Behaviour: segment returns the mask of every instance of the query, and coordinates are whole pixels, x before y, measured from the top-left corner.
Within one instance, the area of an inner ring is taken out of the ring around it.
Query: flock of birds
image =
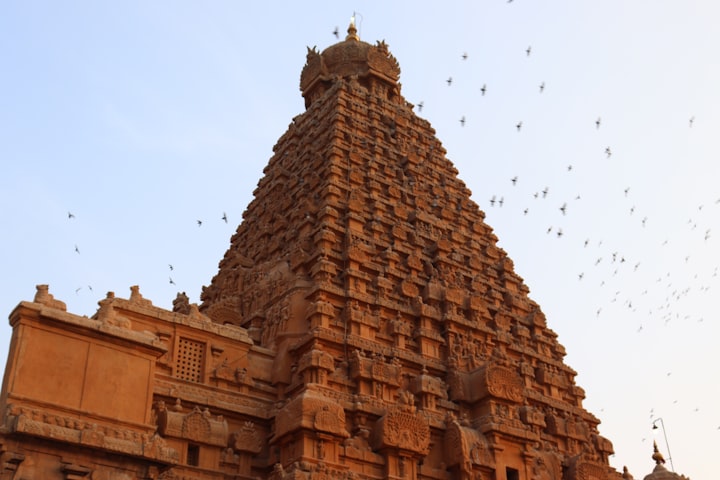
[[[577,271],[555,272],[576,278],[577,288],[589,291],[596,304],[588,306],[588,318],[623,319],[626,331],[654,338],[662,328],[671,324],[690,329],[708,320],[709,310],[697,305],[712,305],[711,290],[720,287],[720,264],[717,256],[702,254],[719,248],[713,241],[713,227],[717,227],[720,216],[720,189],[702,192],[704,200],[700,203],[685,205],[687,223],[671,223],[671,217],[657,218],[654,201],[647,193],[649,182],[639,180],[637,190],[632,183],[608,185],[605,198],[594,197],[590,201],[611,203],[624,206],[627,227],[599,234],[595,231],[583,234],[584,222],[580,221],[587,213],[584,193],[568,194],[574,181],[573,176],[583,169],[582,159],[565,162],[564,173],[552,177],[557,185],[551,183],[533,188],[519,188],[537,182],[531,173],[518,173],[494,182],[496,190],[477,203],[488,215],[488,223],[496,229],[495,220],[509,226],[507,231],[498,231],[501,243],[505,235],[518,236],[523,218],[535,215],[546,221],[543,235],[537,230],[522,241],[534,243],[533,237],[552,236],[575,252],[581,260],[572,264]],[[434,90],[443,105],[452,105],[451,101],[442,102],[442,92],[469,84],[480,91],[478,101],[493,94],[492,84],[449,74]],[[601,133],[607,126],[603,115],[596,113],[586,116],[587,127]],[[681,401],[674,397],[671,407],[683,409],[687,416],[701,412],[700,405]],[[467,110],[457,119],[461,130],[469,126],[470,109],[480,104],[466,100],[460,108]],[[616,159],[612,145],[605,144],[598,148],[598,157],[607,161],[630,161]],[[690,129],[697,127],[696,117],[692,115],[685,119],[676,119],[675,124]],[[459,152],[476,138],[457,134]],[[536,83],[536,95],[547,95],[548,84],[543,80]],[[628,246],[640,237],[653,246],[646,249]],[[649,420],[654,427],[659,418],[658,410],[654,406],[649,408]],[[519,136],[524,133],[525,120],[519,119],[512,125]],[[423,99],[415,104],[420,115],[431,103]],[[468,62],[471,57],[466,51],[459,56],[459,62]],[[662,376],[673,379],[672,367],[662,366],[668,369]],[[533,56],[532,45],[524,50],[525,58]],[[654,192],[665,197],[665,192]],[[617,211],[618,219],[624,212]]]
[[[646,266],[655,262],[656,258],[646,258],[636,251],[625,251],[624,246],[629,238],[653,227],[654,218],[643,212],[643,201],[652,201],[641,196],[636,197],[633,185],[613,185],[606,194],[614,196],[613,201],[625,201],[626,215],[633,219],[635,231],[608,232],[609,238],[597,238],[578,229],[576,220],[583,215],[585,196],[580,194],[567,195],[567,185],[573,181],[572,176],[582,169],[581,160],[564,162],[562,175],[558,174],[554,179],[558,184],[549,183],[527,187],[536,181],[531,173],[520,172],[508,176],[501,182],[496,182],[497,191],[489,192],[478,204],[488,215],[488,223],[495,228],[494,219],[503,220],[503,216],[510,217],[515,223],[537,215],[547,220],[541,230],[531,232],[536,237],[553,238],[563,242],[571,242],[573,250],[586,252],[583,262],[575,264],[578,270],[564,273],[583,286],[605,289],[606,294],[596,295],[599,303],[590,307],[592,317],[625,314],[635,322],[633,329],[638,335],[671,322],[703,322],[707,319],[690,311],[683,302],[693,295],[706,295],[719,283],[720,265],[696,266],[697,273],[689,277],[669,269],[655,276],[651,283],[645,278],[634,282],[637,291],[629,292],[616,288],[618,278],[641,273]],[[660,248],[683,241],[708,244],[713,241],[713,219],[720,218],[720,191],[708,193],[706,202],[694,206],[688,213],[689,220],[683,225],[669,225],[667,236],[652,239]],[[438,78],[438,91],[458,88],[458,84],[467,84],[466,80],[457,75]],[[600,132],[608,125],[604,116],[595,112],[586,118],[587,128]],[[481,98],[493,95],[493,85],[486,82],[476,82],[474,87]],[[611,145],[600,144],[597,151],[598,156],[610,162],[615,153]],[[531,85],[537,95],[548,95],[550,83],[540,79]],[[167,283],[175,287],[176,262],[166,261]],[[526,119],[518,119],[507,127],[521,136],[525,133]],[[455,118],[461,129],[466,129],[471,124],[467,112]],[[688,247],[688,251],[676,264],[691,264],[695,247]],[[698,124],[694,115],[683,121],[687,128],[693,129]],[[536,53],[530,45],[517,54],[529,58]],[[417,113],[422,114],[429,102],[422,100],[416,103]],[[471,55],[463,51],[459,56],[459,62],[471,62]],[[228,215],[223,211],[217,221],[229,224]],[[206,225],[205,220],[197,217],[194,222],[198,229]],[[76,222],[75,212],[67,212],[67,221]],[[340,30],[337,26],[331,33],[336,38],[340,38]],[[651,421],[658,418],[654,408],[650,408]],[[84,288],[92,292],[92,285],[76,288],[76,294]],[[74,254],[81,255],[79,244],[74,244]],[[693,405],[690,410],[697,413],[699,407]],[[507,233],[499,232],[500,241]],[[665,376],[672,377],[672,371],[668,371]],[[684,234],[680,240],[676,232]]]
[[[177,285],[173,278],[172,273],[175,269],[174,263],[168,263],[167,266],[171,275],[168,276],[168,284],[175,286]],[[75,289],[75,295],[79,294],[85,287],[90,292],[94,292],[92,285],[88,284],[86,287],[80,286]],[[71,211],[67,211],[67,219],[70,221],[74,221],[76,218],[76,214]],[[220,218],[227,226],[228,223],[228,216],[226,212],[223,212]],[[198,228],[203,226],[204,220],[200,219],[196,219],[195,222]],[[75,254],[80,255],[80,249],[77,243],[76,243],[73,250]]]

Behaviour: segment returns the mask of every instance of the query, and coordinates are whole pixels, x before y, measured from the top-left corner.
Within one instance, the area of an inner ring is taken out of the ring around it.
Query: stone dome
[[[654,443],[654,451],[652,457],[656,464],[653,470],[653,472],[645,476],[643,480],[690,480],[685,476],[669,471],[665,466],[665,460],[659,450],[656,443]]]
[[[342,79],[354,77],[367,80],[379,80],[389,86],[394,92],[399,89],[400,66],[394,56],[389,52],[387,44],[383,41],[378,41],[374,46],[359,39],[355,25],[351,22],[345,40],[330,46],[320,53],[315,48],[308,48],[306,63],[301,74],[300,89],[306,100],[306,107],[310,105],[318,93],[322,93],[337,79]]]

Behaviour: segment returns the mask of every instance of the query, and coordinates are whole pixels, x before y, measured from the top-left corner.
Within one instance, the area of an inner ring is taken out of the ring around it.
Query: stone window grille
[[[179,338],[177,362],[175,372],[175,376],[180,379],[198,383],[202,382],[202,375],[205,353],[205,343],[185,338]]]

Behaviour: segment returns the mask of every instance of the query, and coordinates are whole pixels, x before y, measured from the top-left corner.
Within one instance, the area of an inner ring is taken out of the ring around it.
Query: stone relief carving
[[[165,408],[164,404],[160,404],[157,408],[157,413],[158,429],[160,434],[166,437],[170,437],[185,438],[194,441],[213,445],[226,446],[228,435],[228,423],[221,417],[213,418],[208,409],[201,410],[200,407],[194,407],[192,411],[186,414],[176,411],[171,411]]]
[[[428,419],[421,412],[417,412],[414,403],[414,394],[404,390],[400,392],[397,405],[378,420],[374,432],[373,445],[374,449],[379,449],[390,447],[426,455],[429,451],[430,439],[430,431]]]
[[[230,437],[229,445],[234,451],[246,452],[254,454],[258,454],[262,450],[263,442],[263,438],[252,421],[247,421],[241,426],[240,430],[233,432]]]

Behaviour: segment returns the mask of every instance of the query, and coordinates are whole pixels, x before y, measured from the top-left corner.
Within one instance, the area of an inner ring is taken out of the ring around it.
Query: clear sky
[[[477,202],[568,352],[566,359],[587,394],[584,406],[602,420],[599,430],[615,444],[614,467],[628,466],[637,479],[652,471],[652,438],[677,470],[696,480],[711,477],[720,445],[720,324],[717,301],[720,285],[720,69],[718,59],[720,6],[707,0],[506,0],[451,2],[292,2],[174,1],[67,2],[5,0],[0,7],[0,212],[3,220],[0,254],[0,311],[7,316],[19,301],[33,299],[36,284],[43,284],[74,313],[91,316],[108,290],[127,298],[132,284],[157,305],[168,309],[179,290],[198,303],[201,286],[210,282],[277,141],[294,116],[305,111],[298,83],[308,45],[322,49],[336,42],[334,28],[343,35],[354,10],[363,41],[385,40],[402,67],[402,94],[430,121]],[[5,357],[11,328],[0,323],[0,356]],[[653,436],[652,421],[660,417],[668,438]]]

